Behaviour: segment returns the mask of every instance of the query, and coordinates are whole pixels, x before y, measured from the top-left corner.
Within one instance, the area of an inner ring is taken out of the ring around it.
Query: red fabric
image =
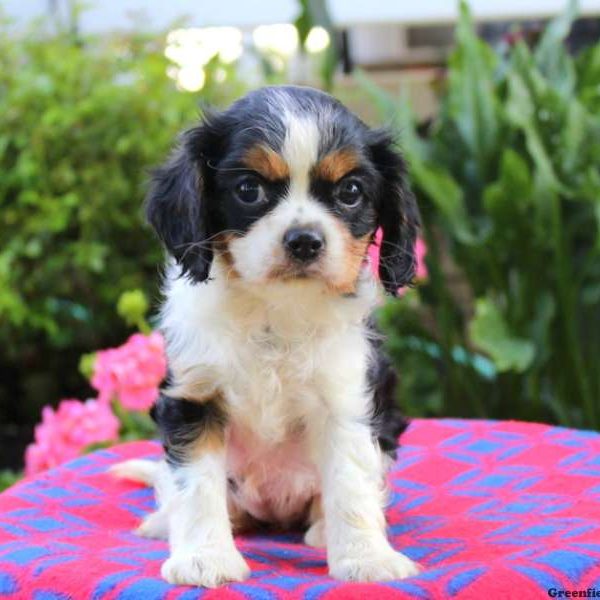
[[[416,420],[402,439],[403,447],[390,477],[389,534],[394,546],[425,566],[421,576],[384,584],[345,584],[328,577],[324,551],[303,546],[301,533],[257,534],[238,538],[238,544],[253,570],[250,580],[215,590],[172,586],[161,580],[158,568],[167,555],[167,543],[138,538],[130,532],[155,503],[151,491],[135,484],[114,479],[105,472],[112,463],[131,457],[160,457],[160,447],[154,442],[130,443],[92,454],[25,481],[0,495],[0,597],[9,599],[60,600],[86,598],[101,600],[223,598],[268,598],[345,599],[394,598],[529,599],[549,597],[548,590],[600,590],[600,434],[508,421]]]

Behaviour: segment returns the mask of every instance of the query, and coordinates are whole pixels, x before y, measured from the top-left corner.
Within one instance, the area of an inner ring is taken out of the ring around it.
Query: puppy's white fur
[[[317,157],[319,137],[318,124],[289,114],[283,153],[291,172],[289,193],[272,212],[255,223],[245,236],[232,240],[229,247],[237,276],[219,255],[214,260],[209,284],[195,285],[180,276],[175,264],[168,269],[161,320],[176,394],[200,401],[218,392],[225,401],[229,415],[224,449],[201,453],[177,470],[161,467],[153,469],[138,461],[120,467],[120,473],[155,485],[160,509],[141,525],[141,534],[160,537],[168,533],[171,555],[161,570],[168,582],[213,587],[227,581],[240,581],[249,574],[248,567],[235,547],[227,510],[247,512],[258,519],[286,524],[298,519],[312,499],[321,495],[323,516],[312,523],[305,540],[313,545],[326,545],[331,575],[344,580],[369,581],[408,577],[418,571],[414,562],[392,549],[386,538],[383,509],[385,464],[368,424],[371,402],[366,377],[370,348],[364,322],[379,300],[380,288],[366,265],[361,269],[355,293],[346,297],[331,293],[329,283],[343,276],[344,242],[334,217],[309,196],[309,172]],[[295,224],[318,224],[326,236],[326,252],[308,278],[284,281],[268,278],[273,269],[286,261],[280,243],[286,229]],[[227,492],[227,476],[238,483],[235,492]]]

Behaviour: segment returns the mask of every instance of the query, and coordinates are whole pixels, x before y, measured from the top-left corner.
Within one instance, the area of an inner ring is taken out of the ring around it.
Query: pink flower
[[[61,401],[56,410],[49,406],[45,406],[42,411],[42,421],[35,428],[34,442],[27,447],[25,455],[25,471],[28,476],[58,465],[68,460],[78,457],[86,447],[96,443],[113,441],[117,440],[120,423],[108,404],[89,399],[85,403],[72,399],[67,399]]]
[[[140,333],[132,335],[122,346],[97,352],[91,384],[99,393],[98,400],[102,402],[109,402],[116,397],[126,409],[142,411],[149,409],[157,398],[159,391],[158,387],[166,374],[166,361],[164,349],[164,341],[160,333],[154,332],[149,335],[145,335]]]
[[[427,253],[427,248],[423,239],[420,236],[416,241],[415,247],[416,261],[417,261],[415,277],[418,280],[423,280],[427,279],[428,275],[427,267],[425,261],[425,257]],[[376,276],[378,276],[380,249],[382,238],[382,231],[380,227],[376,233],[374,242],[369,248],[368,252],[371,266]]]
[[[416,261],[417,261],[416,274],[415,275],[417,280],[426,280],[428,277],[428,272],[427,267],[425,261],[425,257],[427,253],[427,248],[424,240],[419,236],[416,241],[415,247]]]

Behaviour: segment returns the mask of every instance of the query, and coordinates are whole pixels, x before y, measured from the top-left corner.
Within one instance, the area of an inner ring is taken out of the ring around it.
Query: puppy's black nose
[[[321,253],[324,247],[325,243],[324,237],[322,233],[312,228],[293,228],[286,232],[283,239],[283,243],[289,255],[295,259],[304,262],[310,262],[316,259]]]

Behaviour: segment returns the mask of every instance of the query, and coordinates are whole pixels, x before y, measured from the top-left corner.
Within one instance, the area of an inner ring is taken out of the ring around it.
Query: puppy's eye
[[[265,200],[265,196],[264,191],[258,179],[254,177],[248,177],[238,182],[235,188],[235,194],[240,201],[245,204],[256,204]]]
[[[356,207],[361,202],[363,195],[363,189],[361,183],[355,179],[349,179],[341,182],[336,191],[336,198],[339,203],[346,207]]]

